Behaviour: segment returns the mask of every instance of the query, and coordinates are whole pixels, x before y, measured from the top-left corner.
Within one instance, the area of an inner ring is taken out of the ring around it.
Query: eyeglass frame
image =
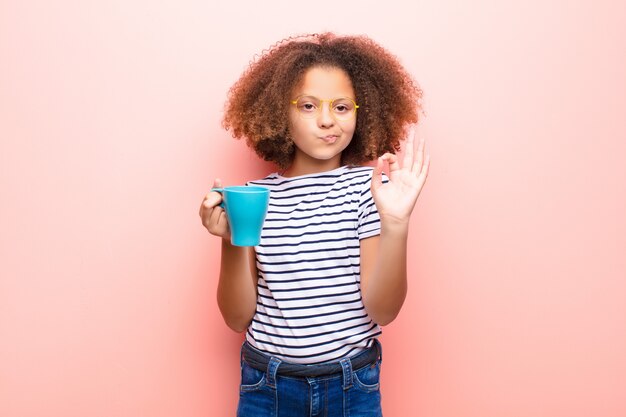
[[[310,97],[319,100],[322,106],[324,102],[329,102],[330,109],[332,109],[332,103],[337,100],[346,99],[350,101],[354,104],[354,110],[350,113],[352,113],[352,117],[345,119],[336,119],[343,121],[352,120],[356,116],[357,110],[360,106],[356,102],[355,100],[348,97],[339,97],[332,99],[321,99],[315,96],[310,95],[306,94],[303,94],[290,101],[291,104],[296,105],[296,109],[301,117],[308,119],[312,119],[318,116],[322,110],[323,107],[320,106],[318,111],[317,109],[313,116],[309,117],[304,116],[297,108],[297,103],[300,98],[305,97]],[[331,115],[333,115],[333,119],[337,117],[331,111]]]

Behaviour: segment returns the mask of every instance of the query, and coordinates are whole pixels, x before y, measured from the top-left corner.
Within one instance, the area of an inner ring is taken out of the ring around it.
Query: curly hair
[[[285,168],[293,161],[295,146],[290,138],[288,113],[290,96],[294,87],[302,80],[307,70],[313,67],[334,67],[344,70],[351,80],[359,107],[354,135],[349,145],[342,153],[342,163],[355,165],[370,161],[387,152],[400,151],[400,141],[404,136],[407,125],[418,121],[422,91],[396,57],[366,36],[338,36],[332,33],[323,33],[286,38],[280,41],[265,51],[253,62],[229,91],[222,125],[227,130],[232,129],[232,136],[239,139],[245,137],[248,145],[263,159],[274,162],[281,168]]]

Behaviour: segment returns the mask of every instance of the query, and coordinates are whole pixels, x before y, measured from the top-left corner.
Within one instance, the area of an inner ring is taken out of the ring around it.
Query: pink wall
[[[219,243],[202,228],[196,210],[216,175],[231,185],[266,174],[269,169],[219,127],[225,94],[255,53],[289,34],[330,29],[342,34],[364,32],[396,53],[424,87],[427,116],[420,127],[432,157],[431,173],[414,214],[410,244],[410,292],[401,316],[384,331],[383,403],[386,416],[470,417],[621,417],[626,415],[626,168],[626,56],[625,3],[617,1],[570,2],[431,1],[413,5],[382,1],[290,3],[284,2],[128,1],[1,1],[0,5],[0,415],[4,417],[114,417],[233,416],[238,394],[238,349],[242,338],[223,325],[215,303]]]

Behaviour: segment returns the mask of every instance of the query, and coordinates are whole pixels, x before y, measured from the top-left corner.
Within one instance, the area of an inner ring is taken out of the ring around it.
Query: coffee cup
[[[223,207],[226,213],[231,233],[231,243],[236,246],[255,246],[259,244],[263,225],[267,213],[269,202],[269,189],[264,187],[254,186],[229,186],[220,188],[213,188],[211,191],[219,192],[223,197],[222,202],[219,206]]]

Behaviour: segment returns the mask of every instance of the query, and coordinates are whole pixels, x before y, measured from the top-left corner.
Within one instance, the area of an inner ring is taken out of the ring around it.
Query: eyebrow
[[[321,99],[320,97],[317,97],[319,96],[312,94],[305,93],[297,95],[296,94],[295,98],[299,97],[303,97],[303,96],[316,98]],[[356,101],[356,98],[352,97],[349,95],[339,95],[335,97],[334,96],[333,100],[339,98],[348,98],[354,101]],[[327,99],[322,99],[323,100],[329,100]]]

